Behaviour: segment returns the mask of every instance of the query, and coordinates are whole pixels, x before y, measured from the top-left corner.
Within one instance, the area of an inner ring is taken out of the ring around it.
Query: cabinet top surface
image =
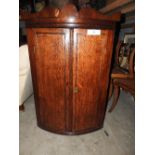
[[[46,23],[46,25],[48,28],[47,24],[58,24],[60,25],[66,23],[64,24],[68,24],[69,27],[75,27],[75,25],[73,24],[80,25],[86,25],[84,24],[90,25],[88,24],[95,25],[111,25],[120,20],[120,13],[115,14],[111,16],[106,16],[99,12],[91,8],[82,8],[79,12],[73,4],[69,4],[60,9],[59,8],[55,8],[47,7],[40,12],[36,13],[28,13],[22,12],[21,15],[21,20],[23,20],[27,22],[25,23],[29,23],[29,27],[33,27],[34,25],[34,23],[40,24],[42,25]]]

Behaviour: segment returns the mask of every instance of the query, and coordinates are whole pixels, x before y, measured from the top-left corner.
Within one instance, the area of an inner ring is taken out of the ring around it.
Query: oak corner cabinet
[[[37,119],[38,126],[41,128],[55,133],[73,135],[87,133],[102,128],[106,109],[107,99],[107,92],[109,80],[109,76],[112,54],[113,43],[115,28],[115,24],[120,18],[119,14],[108,17],[90,8],[84,8],[78,11],[74,5],[70,4],[61,9],[55,8],[47,8],[38,13],[28,14],[23,14],[22,18],[26,21],[27,36],[28,40],[30,61],[34,93]]]

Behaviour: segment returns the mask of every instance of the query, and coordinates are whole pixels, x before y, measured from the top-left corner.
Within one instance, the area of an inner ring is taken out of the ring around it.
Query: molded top
[[[46,22],[46,28],[48,22],[48,27],[52,26],[50,25],[52,24],[61,25],[68,24],[69,27],[75,27],[75,23],[77,27],[82,25],[86,25],[85,24],[89,26],[89,24],[92,25],[111,25],[116,22],[119,21],[120,21],[120,13],[117,13],[111,16],[106,16],[99,12],[91,8],[82,8],[79,12],[73,4],[67,4],[67,5],[60,9],[58,8],[47,7],[40,12],[36,13],[25,13],[27,12],[21,13],[21,20],[25,20],[31,28],[34,23],[40,24],[39,25],[42,27]],[[35,27],[39,27],[36,24],[35,25]],[[64,25],[63,27],[65,27]]]

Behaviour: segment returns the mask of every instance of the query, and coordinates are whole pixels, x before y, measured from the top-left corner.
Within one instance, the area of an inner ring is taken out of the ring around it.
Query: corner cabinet
[[[82,9],[78,12],[73,5],[70,4],[61,9],[53,8],[47,8],[41,12],[32,14],[23,15],[23,18],[26,22],[29,51],[30,60],[33,84],[37,118],[38,126],[49,131],[62,134],[78,134],[87,133],[102,128],[106,109],[110,67],[111,61],[115,27],[115,22],[119,20],[119,15],[107,17],[96,11],[88,8]]]

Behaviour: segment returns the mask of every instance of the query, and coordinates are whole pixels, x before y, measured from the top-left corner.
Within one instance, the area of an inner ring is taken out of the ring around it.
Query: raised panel
[[[34,29],[35,36],[34,41],[35,41],[34,58],[36,77],[37,83],[36,81],[37,95],[38,100],[36,104],[40,108],[38,109],[39,111],[40,119],[39,121],[41,125],[42,126],[47,129],[59,132],[64,131],[66,127],[66,110],[67,98],[66,94],[68,90],[67,89],[66,85],[68,74],[67,70],[68,70],[67,66],[68,62],[69,36],[69,30],[65,29],[45,29],[42,28],[38,29]]]
[[[73,89],[74,93],[73,98],[73,132],[79,131],[90,130],[96,129],[101,127],[100,117],[104,117],[98,114],[100,113],[104,114],[106,101],[105,100],[106,94],[108,81],[109,71],[111,59],[111,53],[112,53],[111,49],[112,44],[108,44],[108,37],[113,37],[109,35],[109,30],[102,30],[101,33],[93,34],[89,34],[86,29],[74,29],[74,43],[73,72]],[[102,107],[103,108],[101,111],[98,109]],[[110,49],[106,46],[109,45]]]

